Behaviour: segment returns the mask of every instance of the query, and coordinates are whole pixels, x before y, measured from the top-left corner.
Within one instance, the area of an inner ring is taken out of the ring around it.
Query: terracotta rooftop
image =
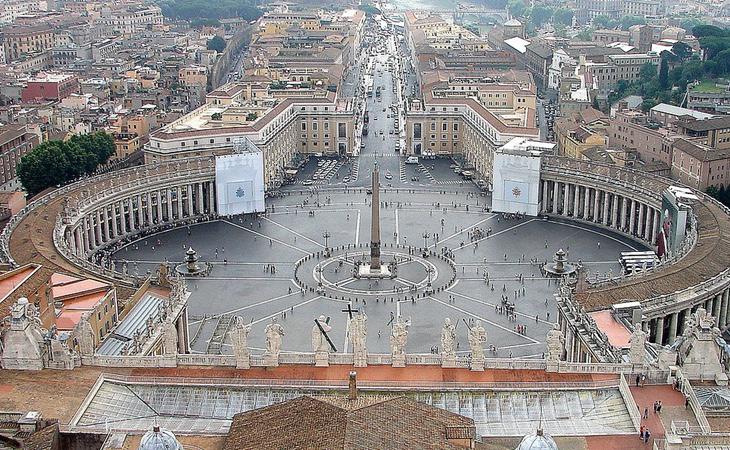
[[[235,415],[224,448],[228,450],[251,449],[306,449],[310,448],[333,449],[408,449],[419,448],[458,449],[463,447],[447,437],[449,428],[467,429],[466,437],[475,438],[474,420],[403,397],[383,399],[366,404],[353,408],[345,402],[335,402],[315,397],[304,396],[271,406]]]

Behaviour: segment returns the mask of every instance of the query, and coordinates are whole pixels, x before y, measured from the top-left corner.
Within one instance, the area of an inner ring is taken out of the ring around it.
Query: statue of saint
[[[251,330],[251,324],[246,324],[241,316],[235,316],[232,329],[229,331],[234,354],[238,365],[241,363],[248,364],[249,354],[247,343],[248,336]]]
[[[629,341],[630,345],[629,354],[629,359],[631,363],[636,364],[642,364],[644,363],[646,351],[645,350],[646,337],[646,333],[642,330],[640,325],[636,325],[634,331],[631,336]]]
[[[92,356],[95,350],[94,345],[94,332],[87,318],[83,317],[76,326],[76,337],[79,347],[80,354],[83,356]]]
[[[547,333],[546,342],[547,349],[546,356],[546,360],[554,362],[560,361],[562,358],[563,350],[565,339],[557,323],[555,323],[553,329]]]
[[[173,355],[177,354],[178,340],[178,333],[175,325],[172,320],[166,320],[163,324],[163,351],[164,355]]]
[[[319,318],[315,319],[317,323],[313,324],[311,335],[312,343],[312,347],[314,352],[324,352],[328,353],[330,349],[329,343],[327,341],[324,333],[332,330],[332,326],[329,326],[324,315],[320,315]]]
[[[367,316],[365,313],[361,313],[354,316],[349,321],[349,338],[351,343],[355,361],[366,362],[367,358]]]
[[[265,355],[278,358],[281,349],[282,339],[285,334],[282,324],[277,323],[275,319],[272,319],[272,322],[266,326],[265,330],[266,342],[266,348]]]
[[[403,320],[401,316],[398,317],[393,324],[391,332],[390,341],[391,351],[393,357],[400,356],[405,354],[405,347],[407,343],[407,336],[409,323]]]
[[[450,318],[445,318],[441,333],[441,356],[445,358],[451,358],[455,357],[455,349],[456,341],[455,326],[451,322]]]
[[[472,359],[477,359],[481,360],[485,358],[484,350],[483,346],[487,340],[487,335],[485,329],[481,324],[481,320],[477,320],[474,326],[470,329],[469,334],[469,343]]]

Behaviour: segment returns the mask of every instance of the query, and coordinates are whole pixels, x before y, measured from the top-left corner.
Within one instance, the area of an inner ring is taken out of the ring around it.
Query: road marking
[[[303,253],[308,254],[312,253],[312,252],[304,250],[279,240],[275,238],[272,238],[268,236],[234,223],[224,220],[223,222],[235,227],[236,227],[249,232],[271,240],[272,242],[276,242],[280,244]]]
[[[360,225],[361,219],[361,213],[359,209],[357,211],[356,236],[355,237],[355,246],[359,246]]]
[[[526,335],[518,333],[513,330],[503,326],[490,320],[463,309],[451,304],[444,302],[436,297],[429,296],[429,298],[443,305],[453,309],[462,313],[463,314],[479,319],[485,322],[490,324],[495,327],[503,330],[510,333],[524,338],[535,344],[541,343],[540,342]]]
[[[465,249],[487,239],[494,237],[522,226],[538,220],[539,219],[532,219],[527,221],[506,229],[489,235],[482,238],[459,247],[453,249],[454,252],[460,250]]]
[[[472,229],[496,216],[496,214],[493,214],[488,217],[482,220],[481,220],[465,229],[464,229],[449,236],[428,247],[429,248],[437,246],[437,245],[447,241],[456,236]]]
[[[251,325],[255,325],[272,318],[275,317],[281,316],[282,313],[286,311],[290,311],[292,308],[295,309],[310,303],[323,297],[318,296],[311,299],[292,306],[291,308],[284,309],[264,317],[255,321],[251,322]]]
[[[188,323],[191,325],[195,324],[211,319],[218,318],[224,315],[245,310],[254,307],[266,304],[289,297],[295,295],[301,295],[299,291],[294,291],[290,294],[287,294],[265,300],[228,311],[213,315],[203,320],[191,321]]]
[[[485,305],[492,307],[493,309],[496,305],[488,302],[471,297],[467,295],[456,292],[450,289],[455,286],[451,286],[451,288],[444,289],[454,295],[462,297],[473,302]],[[515,315],[524,317],[530,319],[534,319],[534,317],[524,313],[515,311]],[[546,324],[551,324],[554,322],[547,321],[539,318],[539,322]]]
[[[400,234],[399,229],[399,221],[398,208],[395,208],[395,225],[396,241],[396,245],[400,244],[399,243]]]
[[[295,231],[290,228],[280,224],[266,217],[263,217],[263,219],[284,229],[295,235],[300,237],[322,248],[326,247],[322,244],[299,233]]]

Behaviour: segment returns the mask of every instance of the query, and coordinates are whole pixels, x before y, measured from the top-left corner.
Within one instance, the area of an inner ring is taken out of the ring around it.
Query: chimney
[[[349,374],[349,383],[348,396],[349,400],[356,400],[357,398],[357,391],[356,372],[352,370]]]

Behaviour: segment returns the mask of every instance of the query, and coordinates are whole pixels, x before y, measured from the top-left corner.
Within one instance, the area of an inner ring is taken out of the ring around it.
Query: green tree
[[[205,0],[159,0],[158,4],[161,8],[164,16],[178,19],[189,20],[202,19],[240,18],[249,21],[258,19],[262,14],[261,10],[255,6],[256,0],[217,0],[213,2]]]
[[[536,5],[538,6],[533,7],[530,14],[530,22],[537,28],[539,28],[546,23],[552,18],[553,14],[553,9],[540,5]]]
[[[617,24],[616,20],[611,19],[607,16],[603,15],[600,15],[593,18],[592,23],[593,26],[600,29],[605,29],[614,28]]]
[[[571,26],[574,13],[572,10],[564,8],[558,8],[553,14],[552,19],[554,24],[562,24],[566,26]]]
[[[636,25],[642,25],[646,24],[646,20],[642,17],[634,16],[623,16],[620,21],[620,26],[622,30],[628,30],[631,26]]]
[[[34,195],[49,187],[64,184],[83,175],[93,172],[100,163],[105,163],[114,152],[114,142],[112,136],[99,131],[99,133],[75,136],[67,141],[55,140],[44,142],[22,157],[17,167],[17,173],[24,188],[30,195]]]
[[[652,78],[656,76],[657,72],[655,64],[649,63],[648,62],[641,66],[639,75],[640,79],[643,83],[650,82]]]
[[[672,47],[671,51],[677,60],[682,61],[689,59],[692,55],[692,48],[687,44],[683,42],[679,41],[674,43]]]
[[[692,28],[692,35],[698,38],[698,39],[703,37],[710,36],[718,36],[720,37],[728,35],[724,30],[716,26],[712,25],[699,25]]]
[[[666,90],[669,86],[669,66],[667,57],[662,57],[660,63],[659,76],[658,81],[659,79],[659,85],[662,90]]]
[[[593,33],[591,29],[585,29],[578,33],[575,37],[577,40],[582,41],[592,41],[592,39]]]
[[[220,53],[221,53],[225,50],[226,44],[225,40],[219,36],[214,36],[214,37],[207,41],[207,48],[210,50],[214,50]]]
[[[642,101],[641,106],[641,110],[646,113],[647,112],[652,108],[657,105],[658,102],[654,99],[649,98],[651,99],[646,99]]]
[[[528,7],[526,3],[522,0],[508,0],[508,4],[507,8],[510,15],[514,17],[525,17]]]

